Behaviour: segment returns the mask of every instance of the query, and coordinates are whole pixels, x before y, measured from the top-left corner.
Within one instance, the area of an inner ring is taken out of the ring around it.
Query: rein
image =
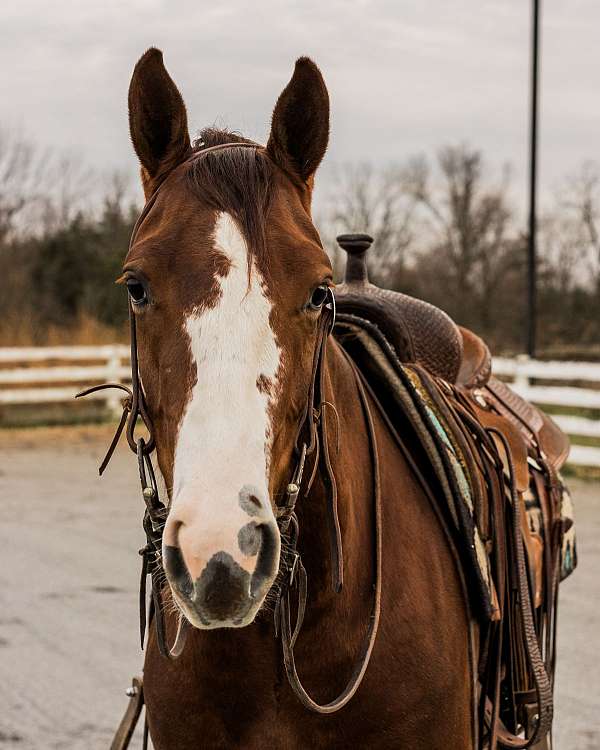
[[[342,350],[353,374],[366,424],[372,463],[373,479],[373,505],[375,532],[374,551],[375,569],[374,594],[369,626],[360,654],[347,685],[335,699],[325,704],[319,704],[307,693],[300,680],[295,664],[294,647],[302,625],[307,599],[307,575],[296,548],[298,533],[298,522],[293,509],[291,516],[294,522],[293,549],[296,560],[284,589],[280,592],[275,610],[276,626],[279,618],[285,669],[289,684],[304,707],[319,714],[332,714],[344,707],[351,699],[359,688],[368,666],[377,635],[381,609],[382,561],[381,486],[380,482],[379,455],[374,423],[362,375],[348,355]],[[290,613],[290,588],[295,584],[294,571],[297,567],[298,597],[296,622],[292,631]],[[324,462],[330,472],[327,435],[322,425],[319,431],[323,445]],[[332,484],[331,498],[335,507],[337,497],[334,475],[330,473]],[[337,541],[332,548],[340,551],[336,559],[342,570],[341,541]],[[340,591],[335,586],[336,579],[334,567],[334,589]],[[339,534],[339,524],[334,528]]]
[[[101,476],[110,461],[124,429],[129,447],[137,456],[138,470],[145,509],[142,523],[146,536],[146,545],[138,551],[142,558],[139,600],[140,628],[140,639],[142,650],[144,646],[147,621],[156,619],[157,640],[160,653],[167,658],[176,659],[182,653],[189,627],[188,621],[180,614],[176,638],[173,646],[169,647],[167,642],[162,591],[164,584],[164,573],[162,565],[162,535],[169,509],[160,499],[151,454],[156,447],[152,423],[148,414],[139,375],[135,316],[129,303],[132,381],[131,389],[121,383],[108,383],[92,387],[79,393],[75,397],[82,397],[101,390],[116,388],[125,392],[128,396],[123,402],[123,412],[117,429],[99,469]],[[149,434],[148,441],[135,434],[138,418],[142,422]],[[151,575],[151,590],[150,611],[147,618],[146,578]]]
[[[274,610],[275,637],[281,638],[284,665],[289,684],[300,701],[307,709],[322,714],[331,714],[344,707],[357,691],[367,670],[378,630],[381,605],[381,490],[378,446],[373,418],[362,374],[348,355],[342,350],[353,375],[365,421],[373,472],[374,553],[375,573],[373,601],[368,630],[358,659],[348,683],[338,697],[324,705],[313,700],[302,685],[296,668],[294,649],[303,623],[307,600],[307,574],[297,547],[300,530],[296,508],[302,485],[307,459],[312,458],[313,466],[302,495],[307,496],[320,467],[322,478],[329,492],[327,505],[333,590],[339,594],[343,585],[343,557],[341,533],[337,509],[338,493],[330,457],[326,410],[332,409],[337,419],[336,407],[324,399],[324,365],[327,341],[335,322],[335,297],[329,289],[329,299],[323,307],[318,327],[308,396],[294,445],[296,463],[282,504],[275,509],[280,534],[287,535],[286,550],[280,561],[280,573],[275,582],[279,589]],[[91,387],[77,394],[79,398],[103,389],[116,388],[124,391],[123,412],[116,431],[99,469],[100,475],[104,472],[124,431],[131,450],[136,454],[143,500],[145,504],[143,527],[146,534],[146,544],[140,551],[142,562],[140,585],[140,640],[143,649],[147,623],[155,620],[159,652],[168,659],[177,659],[183,651],[190,624],[181,613],[173,646],[168,645],[162,594],[165,584],[162,556],[162,535],[169,509],[160,499],[151,456],[156,447],[152,422],[149,416],[139,372],[135,314],[129,302],[129,314],[132,376],[130,388],[120,383],[108,383]],[[119,727],[112,748],[127,748],[139,711],[134,718]],[[130,249],[142,223],[154,204],[166,175],[147,202],[134,227],[130,242]],[[233,147],[258,147],[249,143],[230,143],[206,148],[192,156],[188,161],[194,161],[208,152]],[[291,597],[293,589],[297,589],[296,618],[292,629],[291,614]],[[151,575],[150,613],[146,616],[146,578]],[[135,435],[139,419],[149,434],[147,439]],[[134,686],[129,696],[137,695],[143,703],[143,688]],[[339,443],[339,419],[336,423],[336,443]]]

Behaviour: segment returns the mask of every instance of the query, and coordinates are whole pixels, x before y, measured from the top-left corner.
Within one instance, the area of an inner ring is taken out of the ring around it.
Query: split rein
[[[307,599],[307,574],[298,549],[300,528],[295,506],[301,491],[307,495],[319,470],[328,492],[327,509],[329,524],[333,591],[340,593],[343,583],[343,552],[337,505],[338,494],[329,451],[326,409],[331,408],[337,416],[334,405],[324,399],[324,362],[327,341],[335,323],[335,298],[330,288],[328,301],[323,306],[317,332],[308,396],[294,445],[296,465],[286,489],[284,503],[275,509],[279,529],[287,544],[280,561],[280,570],[274,584],[277,594],[274,610],[275,637],[281,637],[284,665],[289,683],[299,700],[307,709],[322,714],[331,714],[344,707],[357,691],[367,670],[378,629],[381,605],[381,493],[378,449],[373,419],[363,377],[349,356],[341,350],[353,374],[366,426],[372,467],[374,526],[374,594],[369,626],[356,664],[344,690],[332,702],[320,704],[313,700],[301,683],[295,664],[294,648],[303,623]],[[155,619],[158,649],[166,659],[177,659],[183,651],[190,625],[181,612],[173,645],[169,646],[164,614],[163,591],[166,583],[162,560],[162,536],[169,509],[160,498],[151,456],[156,447],[152,422],[149,416],[139,372],[135,315],[129,302],[131,361],[131,389],[120,383],[108,383],[91,387],[76,395],[82,397],[104,389],[116,388],[126,392],[120,422],[99,469],[100,476],[105,471],[124,430],[130,448],[136,454],[143,500],[145,504],[143,527],[146,534],[146,544],[139,552],[142,558],[139,605],[141,647],[144,648],[147,623]],[[130,247],[142,222],[155,202],[160,184],[146,204],[133,230]],[[207,152],[230,147],[257,147],[247,143],[231,143],[207,148],[191,157],[195,160]],[[313,459],[311,474],[304,488],[301,487],[308,457]],[[291,593],[297,588],[296,617],[292,628]],[[148,432],[148,439],[135,436],[138,419]],[[148,616],[146,580],[151,575],[151,594]],[[336,425],[336,441],[339,445],[339,418]]]

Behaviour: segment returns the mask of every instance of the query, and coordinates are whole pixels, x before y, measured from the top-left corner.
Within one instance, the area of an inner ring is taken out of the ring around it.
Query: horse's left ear
[[[152,47],[140,59],[135,67],[130,85],[128,98],[130,131],[132,142],[142,167],[142,179],[147,197],[160,178],[186,158],[190,149],[190,139],[188,131],[186,108],[180,93],[164,66],[162,52]]]
[[[329,97],[325,83],[318,67],[308,57],[302,57],[297,60],[292,78],[279,97],[273,112],[271,131],[267,147],[268,152],[272,159],[293,178],[306,182],[311,178],[319,165],[326,151],[329,135]]]

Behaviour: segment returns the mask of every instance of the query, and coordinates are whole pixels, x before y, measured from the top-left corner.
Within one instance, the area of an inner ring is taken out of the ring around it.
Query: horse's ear
[[[130,132],[133,145],[142,167],[142,178],[146,192],[151,191],[154,182],[185,159],[190,149],[190,141],[187,124],[187,115],[185,105],[179,91],[164,67],[162,52],[152,47],[140,59],[135,67],[130,84],[128,99]]]
[[[270,157],[293,177],[298,178],[303,182],[308,181],[317,169],[326,151],[329,134],[329,96],[321,73],[317,66],[306,56],[297,60],[292,78],[279,97],[273,112],[271,131],[267,147]]]

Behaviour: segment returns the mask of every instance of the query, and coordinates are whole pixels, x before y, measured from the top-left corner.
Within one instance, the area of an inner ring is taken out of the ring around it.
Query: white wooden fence
[[[126,383],[130,381],[129,348],[124,345],[97,346],[0,348],[0,409],[5,405],[15,405],[72,402],[75,393],[88,385],[108,381]],[[523,397],[542,406],[560,406],[574,410],[589,409],[598,410],[598,418],[594,419],[587,416],[559,415],[553,417],[569,435],[600,439],[600,390],[586,387],[593,383],[600,384],[600,363],[544,361],[530,360],[526,356],[513,359],[499,358],[494,359],[494,373],[512,381],[512,387]],[[574,464],[600,467],[600,447],[573,445],[569,461]],[[122,395],[117,391],[101,391],[88,397],[104,402],[112,412],[119,413]],[[531,379],[569,383],[565,386],[532,384]]]
[[[106,382],[129,382],[131,378],[129,363],[129,347],[124,345],[106,345],[102,346],[76,346],[56,347],[0,348],[0,405],[17,405],[71,402],[78,391],[91,384]],[[87,398],[105,402],[109,409],[117,414],[121,412],[120,404],[123,394],[116,390],[108,390],[91,394]]]
[[[514,359],[494,358],[493,372],[503,379],[512,378],[511,387],[524,398],[543,407],[557,406],[575,410],[588,409],[600,410],[600,391],[588,387],[591,383],[600,384],[600,363],[557,361],[541,361],[530,359],[526,356],[521,356]],[[562,429],[573,437],[600,438],[600,411],[595,419],[587,416],[563,415],[553,415],[553,418]],[[568,462],[579,465],[600,467],[600,447],[572,445]],[[531,384],[532,379],[551,381],[567,381],[569,385],[551,385]]]

